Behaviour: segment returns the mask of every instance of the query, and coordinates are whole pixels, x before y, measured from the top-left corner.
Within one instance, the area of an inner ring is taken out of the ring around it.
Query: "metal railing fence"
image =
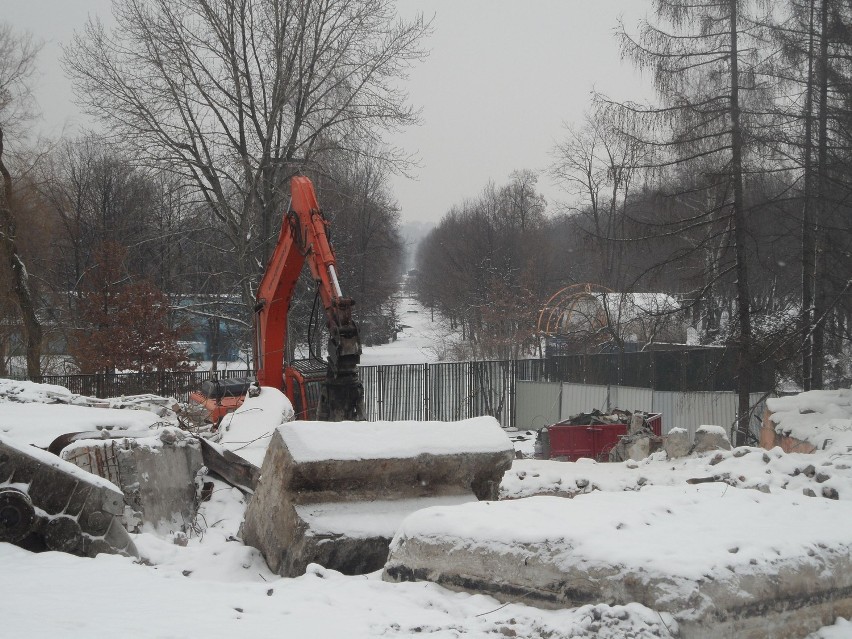
[[[566,355],[542,359],[482,361],[361,366],[359,370],[365,393],[365,409],[369,420],[455,420],[484,415],[494,416],[505,427],[515,426],[517,381],[524,381],[633,386],[669,391],[711,391],[734,390],[736,386],[732,356],[724,349],[678,350],[616,354]],[[217,376],[221,379],[248,376],[251,370],[238,370],[102,374],[84,375],[44,375],[34,381],[64,386],[76,394],[100,397],[111,397],[148,393],[174,397],[182,402],[205,381]],[[763,367],[755,370],[754,387],[773,388],[771,368]]]

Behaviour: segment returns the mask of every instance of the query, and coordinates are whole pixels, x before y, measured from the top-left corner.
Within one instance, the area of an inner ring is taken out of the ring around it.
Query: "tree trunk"
[[[747,233],[743,194],[742,139],[740,118],[738,60],[738,27],[737,0],[730,0],[731,14],[730,32],[731,36],[731,94],[730,98],[732,166],[731,178],[733,182],[733,216],[735,237],[737,313],[739,333],[737,343],[738,419],[736,445],[743,445],[747,443],[750,421],[751,351],[751,340],[750,294],[747,267],[746,241]]]
[[[13,292],[21,314],[25,340],[28,378],[35,379],[41,375],[41,365],[40,361],[42,336],[42,328],[36,313],[35,306],[29,285],[28,274],[24,263],[19,254],[16,239],[16,224],[11,208],[12,178],[3,161],[3,131],[0,127],[0,176],[2,176],[2,188],[0,188],[0,234],[2,234],[2,246],[10,265],[13,282]]]
[[[810,5],[808,63],[808,71],[806,93],[804,143],[804,181],[802,235],[802,309],[801,314],[802,348],[801,358],[802,366],[802,387],[804,391],[812,390],[812,351],[813,325],[815,241],[814,234],[814,217],[812,197],[813,193],[812,127],[814,78],[814,22],[815,0],[811,0]]]
[[[828,129],[827,118],[828,70],[828,0],[821,0],[821,24],[820,47],[817,69],[817,79],[819,86],[817,167],[817,185],[815,220],[814,303],[813,320],[813,346],[811,371],[813,389],[822,389],[824,382],[824,356],[825,318],[827,311],[826,276],[826,263],[827,237],[825,229],[826,224],[828,187],[827,164]]]

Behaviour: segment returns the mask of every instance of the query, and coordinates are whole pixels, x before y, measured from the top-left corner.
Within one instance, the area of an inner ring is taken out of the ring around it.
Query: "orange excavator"
[[[291,203],[282,223],[278,241],[258,288],[254,313],[254,342],[253,349],[257,385],[280,388],[292,402],[297,418],[336,421],[364,419],[363,390],[357,371],[361,353],[361,344],[358,329],[352,318],[353,300],[343,296],[339,282],[335,255],[328,237],[328,222],[318,204],[312,182],[304,175],[291,178]],[[328,331],[328,358],[325,363],[317,358],[285,364],[287,345],[287,317],[297,281],[306,261],[318,290],[317,297],[324,309]],[[205,381],[201,390],[190,395],[190,401],[204,406],[212,423],[217,424],[224,415],[240,406],[250,389],[248,380]]]

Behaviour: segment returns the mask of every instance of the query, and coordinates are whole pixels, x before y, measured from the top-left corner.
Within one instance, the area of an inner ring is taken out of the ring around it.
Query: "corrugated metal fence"
[[[738,399],[736,393],[729,391],[662,391],[645,388],[568,383],[559,384],[531,382],[518,382],[516,397],[516,426],[521,429],[541,427],[583,412],[619,408],[625,410],[662,413],[663,433],[667,433],[671,428],[678,427],[687,429],[692,437],[699,426],[707,424],[721,425],[730,431],[737,418]],[[754,416],[762,416],[765,393],[751,393],[750,398]],[[757,436],[760,420],[752,418],[752,433]]]
[[[365,392],[365,409],[369,420],[437,420],[450,421],[485,415],[494,416],[505,427],[513,426],[515,381],[517,377],[517,361],[497,361],[465,362],[430,364],[364,366],[359,369]]]

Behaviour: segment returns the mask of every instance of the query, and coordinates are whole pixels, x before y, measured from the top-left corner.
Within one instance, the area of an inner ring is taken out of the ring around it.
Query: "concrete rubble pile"
[[[628,424],[628,431],[609,452],[609,461],[614,462],[631,460],[638,461],[644,459],[661,448],[664,440],[656,435],[648,423],[649,414],[641,412],[630,413],[624,410],[626,414],[624,423]]]
[[[243,542],[259,549],[272,570],[286,577],[303,574],[308,564],[317,563],[350,575],[380,570],[387,557],[388,546],[400,522],[412,512],[430,506],[457,504],[480,499],[495,499],[502,475],[511,465],[514,453],[511,443],[494,418],[477,418],[453,423],[435,422],[291,422],[275,430],[264,460],[257,489],[248,507],[242,529]]]
[[[126,528],[132,532],[140,532],[144,523],[155,526],[166,525],[173,529],[183,530],[194,520],[197,509],[197,494],[196,477],[203,466],[201,446],[197,439],[177,428],[165,428],[135,437],[126,437],[77,440],[60,451],[62,458],[89,472],[109,480],[123,491],[126,504],[122,515]]]
[[[124,510],[124,496],[115,486],[60,459],[51,454],[31,446],[14,442],[0,435],[0,541],[11,542],[31,550],[57,550],[90,557],[102,552],[137,556],[136,548],[120,520]]]

